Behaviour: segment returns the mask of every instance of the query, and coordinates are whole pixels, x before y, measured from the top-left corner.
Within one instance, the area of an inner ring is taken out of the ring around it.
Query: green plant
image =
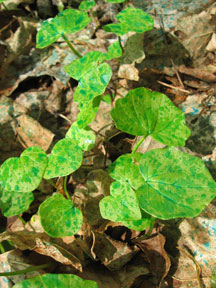
[[[174,146],[184,146],[190,132],[185,123],[185,118],[183,112],[173,105],[166,95],[141,87],[132,90],[123,98],[116,101],[115,106],[111,112],[111,116],[118,129],[132,135],[142,137],[131,153],[120,156],[108,169],[111,177],[115,180],[110,186],[110,195],[103,198],[99,204],[102,217],[114,221],[120,222],[131,229],[142,231],[154,225],[155,219],[170,219],[178,217],[196,217],[216,195],[216,184],[200,159],[177,150]],[[0,168],[0,203],[3,214],[7,217],[20,214],[27,210],[34,198],[32,193],[39,185],[43,177],[48,180],[57,177],[65,177],[65,192],[67,200],[60,194],[55,194],[46,199],[39,207],[39,214],[41,223],[46,233],[52,237],[72,236],[78,232],[82,224],[82,212],[76,208],[71,200],[66,187],[67,176],[82,167],[83,151],[89,151],[94,147],[96,136],[87,125],[93,121],[101,101],[106,97],[105,91],[112,75],[112,69],[106,61],[120,57],[122,53],[120,37],[130,31],[142,33],[153,28],[153,18],[142,10],[129,7],[117,14],[118,23],[105,25],[104,30],[118,34],[118,40],[109,46],[107,53],[92,51],[82,56],[67,38],[66,34],[77,32],[86,27],[91,20],[85,12],[72,9],[67,9],[60,13],[54,18],[43,22],[37,34],[37,48],[43,48],[49,46],[62,37],[78,58],[64,68],[66,73],[79,82],[74,94],[74,101],[78,103],[80,111],[76,120],[70,128],[64,139],[57,142],[49,156],[40,147],[30,147],[23,152],[20,157],[7,159]],[[148,135],[167,146],[165,149],[156,149],[143,154],[135,152]],[[92,7],[94,1],[84,1],[80,8],[85,11]],[[34,281],[53,281],[54,277],[47,274]],[[17,285],[14,287],[29,287],[31,279]],[[48,213],[54,216],[47,217]],[[114,1],[119,3],[124,1]],[[93,283],[91,287],[96,287]]]

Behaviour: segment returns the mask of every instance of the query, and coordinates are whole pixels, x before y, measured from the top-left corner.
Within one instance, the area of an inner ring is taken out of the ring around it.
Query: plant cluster
[[[114,180],[110,187],[110,195],[103,198],[100,202],[99,206],[102,217],[115,222],[119,222],[131,229],[141,231],[153,226],[156,219],[171,219],[179,217],[195,217],[203,210],[216,195],[216,185],[201,159],[179,151],[175,147],[184,146],[190,132],[185,123],[184,113],[174,105],[167,96],[158,92],[153,92],[143,87],[139,87],[130,91],[126,96],[115,101],[115,106],[111,111],[111,116],[116,127],[120,130],[132,135],[142,137],[131,153],[122,155],[113,162],[108,168],[109,174]],[[152,17],[140,9],[128,7],[121,11],[116,18],[118,22],[104,26],[103,30],[114,33],[118,36],[118,40],[109,46],[107,53],[92,51],[82,56],[67,38],[67,34],[78,32],[87,26],[92,21],[87,12],[94,6],[94,1],[85,0],[79,5],[79,10],[67,9],[60,13],[56,17],[43,22],[37,34],[37,48],[44,48],[52,44],[62,37],[78,58],[64,68],[65,72],[79,82],[72,98],[78,105],[80,111],[75,122],[71,126],[64,138],[57,142],[48,156],[40,147],[29,147],[17,158],[9,158],[0,166],[0,205],[3,214],[7,217],[18,215],[27,210],[34,199],[33,192],[44,178],[48,180],[58,177],[65,177],[65,191],[67,199],[58,193],[47,198],[40,206],[38,211],[42,227],[46,233],[52,237],[70,236],[76,234],[81,227],[83,218],[82,213],[72,202],[66,188],[66,177],[81,167],[83,159],[83,151],[89,151],[94,147],[96,135],[88,126],[94,119],[100,104],[105,95],[106,88],[112,76],[112,70],[107,61],[122,56],[121,41],[120,37],[130,31],[141,33],[153,29],[154,22]],[[15,285],[15,287],[33,287],[33,281],[37,282],[34,287],[41,287],[42,283],[56,281],[60,281],[64,287],[98,287],[93,281],[86,282],[74,275],[51,275],[47,274],[35,280],[31,279]],[[137,153],[137,149],[148,135],[168,147],[163,149],[155,149],[143,154]],[[125,0],[108,0],[108,2],[121,3]]]

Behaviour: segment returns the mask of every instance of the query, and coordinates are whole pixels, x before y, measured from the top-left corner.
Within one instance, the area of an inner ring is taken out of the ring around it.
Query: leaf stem
[[[34,271],[35,271],[49,267],[53,264],[49,263],[46,263],[46,264],[39,265],[37,266],[33,266],[22,270],[11,272],[6,272],[0,273],[0,277],[3,276],[9,276],[20,275]]]
[[[64,40],[65,40],[67,44],[74,54],[80,58],[82,58],[82,56],[73,46],[67,37],[63,32],[62,35],[61,35]]]
[[[122,45],[121,41],[121,37],[119,35],[118,38],[119,44],[123,52],[124,52],[124,47]]]
[[[64,179],[64,191],[67,198],[68,199],[70,200],[70,196],[67,189],[67,176],[65,176]]]
[[[9,10],[5,4],[4,3],[4,2],[1,3],[2,5],[5,9],[5,10]]]
[[[17,215],[18,218],[23,224],[25,226],[27,222],[21,217],[22,216]]]
[[[1,254],[5,253],[6,251],[2,243],[0,243],[0,250]]]
[[[147,137],[143,136],[138,142],[132,151],[132,154],[134,154],[142,143],[145,139]]]

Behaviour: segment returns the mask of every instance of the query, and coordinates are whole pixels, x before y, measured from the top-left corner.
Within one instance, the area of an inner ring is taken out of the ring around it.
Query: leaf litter
[[[94,280],[98,283],[99,287],[146,287],[147,283],[153,283],[154,287],[198,287],[198,280],[203,281],[206,287],[211,287],[210,281],[215,261],[214,246],[215,211],[214,200],[198,217],[181,221],[175,220],[166,223],[162,221],[160,228],[152,233],[151,237],[142,240],[142,233],[138,232],[135,237],[133,230],[123,227],[121,223],[115,223],[99,218],[100,212],[92,213],[102,197],[110,195],[104,181],[111,182],[109,176],[100,170],[89,172],[84,169],[70,178],[71,185],[75,188],[73,197],[78,206],[84,213],[84,223],[76,238],[73,236],[54,239],[45,234],[39,222],[37,217],[24,227],[21,223],[17,226],[11,226],[10,231],[2,233],[0,239],[13,241],[15,248],[12,253],[23,256],[18,250],[30,250],[53,258],[61,273],[75,273],[84,278]],[[5,59],[3,67],[5,75],[1,92],[6,96],[12,96],[15,101],[10,98],[2,97],[1,122],[2,129],[1,140],[3,152],[1,158],[2,163],[11,153],[18,157],[25,147],[36,145],[48,150],[58,129],[52,129],[39,120],[44,111],[49,111],[56,118],[58,113],[64,113],[67,107],[62,108],[61,102],[56,105],[58,97],[48,99],[54,90],[54,85],[45,86],[44,92],[37,88],[33,91],[18,92],[21,84],[32,77],[43,80],[43,75],[48,74],[51,80],[60,88],[56,94],[60,91],[64,95],[69,78],[58,66],[62,58],[66,65],[72,61],[64,44],[58,43],[56,49],[46,49],[39,52],[34,49],[31,36],[35,30],[35,21],[25,21],[3,46],[21,43],[15,39],[22,33],[27,46],[14,46],[15,50]],[[122,82],[122,87],[110,87],[116,91],[124,90],[124,96],[128,93],[130,84],[134,88],[143,86],[142,72],[146,70],[169,84],[168,77],[177,85],[190,91],[191,95],[179,106],[187,116],[187,124],[197,125],[197,129],[186,144],[191,154],[195,153],[205,160],[206,166],[215,169],[214,139],[215,135],[214,114],[211,109],[215,104],[212,98],[202,114],[198,114],[203,110],[203,101],[208,95],[208,91],[200,94],[201,83],[191,87],[184,82],[184,87],[178,82],[174,67],[170,63],[170,57],[163,36],[159,39],[150,34],[144,41],[144,53],[138,53],[142,60],[145,54],[145,60],[138,65],[134,65],[133,53],[125,56],[123,64],[114,65],[119,66],[113,78],[117,77],[117,73],[128,81]],[[195,12],[192,18],[182,14],[181,6],[188,3],[180,3],[178,13],[180,19],[173,24],[172,19],[167,17],[166,10],[161,13],[164,18],[165,26],[173,25],[178,41],[173,41],[174,46],[173,51],[181,56],[176,64],[179,72],[184,75],[185,81],[200,80],[214,88],[215,76],[212,70],[212,62],[210,53],[214,53],[214,39],[210,37],[214,31],[211,24],[212,15],[214,6],[209,1],[206,10]],[[102,101],[96,118],[90,126],[97,132],[113,120],[109,117],[110,106]],[[100,155],[98,162],[93,157],[91,162],[101,166],[108,161],[109,152],[106,146],[100,145],[95,149],[96,157]],[[91,38],[92,31],[86,32],[78,42],[82,51],[89,52],[90,44],[86,44],[86,39]],[[147,138],[140,150],[150,150],[156,147],[152,138]],[[124,73],[124,64],[133,63],[130,69],[135,72],[135,76],[128,77]],[[97,47],[98,42],[111,43],[112,39],[99,39],[90,40],[92,46]],[[171,87],[171,98],[175,104],[175,98],[182,99],[184,97]],[[195,67],[185,65],[184,61],[191,58]],[[19,77],[15,76],[15,71],[11,63],[17,63]],[[168,88],[160,85],[158,91],[167,94]],[[112,134],[112,127],[108,127],[102,131],[104,136],[109,132]],[[200,131],[208,128],[207,132],[200,141]],[[21,262],[33,261],[34,256],[29,255],[28,260],[22,258]],[[60,128],[66,133],[67,123]],[[0,258],[3,264],[7,263],[2,254]],[[29,34],[29,43],[25,38],[27,30]],[[201,267],[202,274],[197,275],[198,267]],[[23,269],[21,264],[16,268],[11,268],[17,270]],[[152,63],[155,58],[158,63],[155,67]],[[186,50],[190,52],[190,57],[184,54]],[[154,1],[148,1],[148,9]],[[125,42],[129,44],[129,39],[126,35]],[[10,278],[14,283],[21,281]],[[29,100],[32,96],[33,100],[29,106]],[[18,103],[24,107],[17,109]],[[6,141],[11,141],[10,145],[5,145]],[[121,99],[121,92],[116,96]],[[195,6],[199,4],[203,8],[199,0]],[[33,109],[29,116],[29,108]],[[27,212],[31,215],[31,207]],[[28,50],[29,55],[23,55]],[[175,8],[175,1],[171,1]],[[74,116],[66,115],[70,119]],[[17,141],[17,134],[21,140]],[[139,70],[139,79],[136,75]],[[106,251],[103,247],[109,247]],[[176,55],[171,53],[172,58]],[[160,57],[163,50],[164,55]],[[9,263],[10,269],[13,265]]]

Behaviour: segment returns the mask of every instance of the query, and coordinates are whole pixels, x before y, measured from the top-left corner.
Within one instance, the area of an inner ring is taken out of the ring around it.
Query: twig
[[[188,93],[189,95],[190,91],[183,89],[179,87],[176,87],[172,85],[166,83],[158,80],[157,82],[160,84],[173,89],[178,90],[182,92],[187,93]]]

